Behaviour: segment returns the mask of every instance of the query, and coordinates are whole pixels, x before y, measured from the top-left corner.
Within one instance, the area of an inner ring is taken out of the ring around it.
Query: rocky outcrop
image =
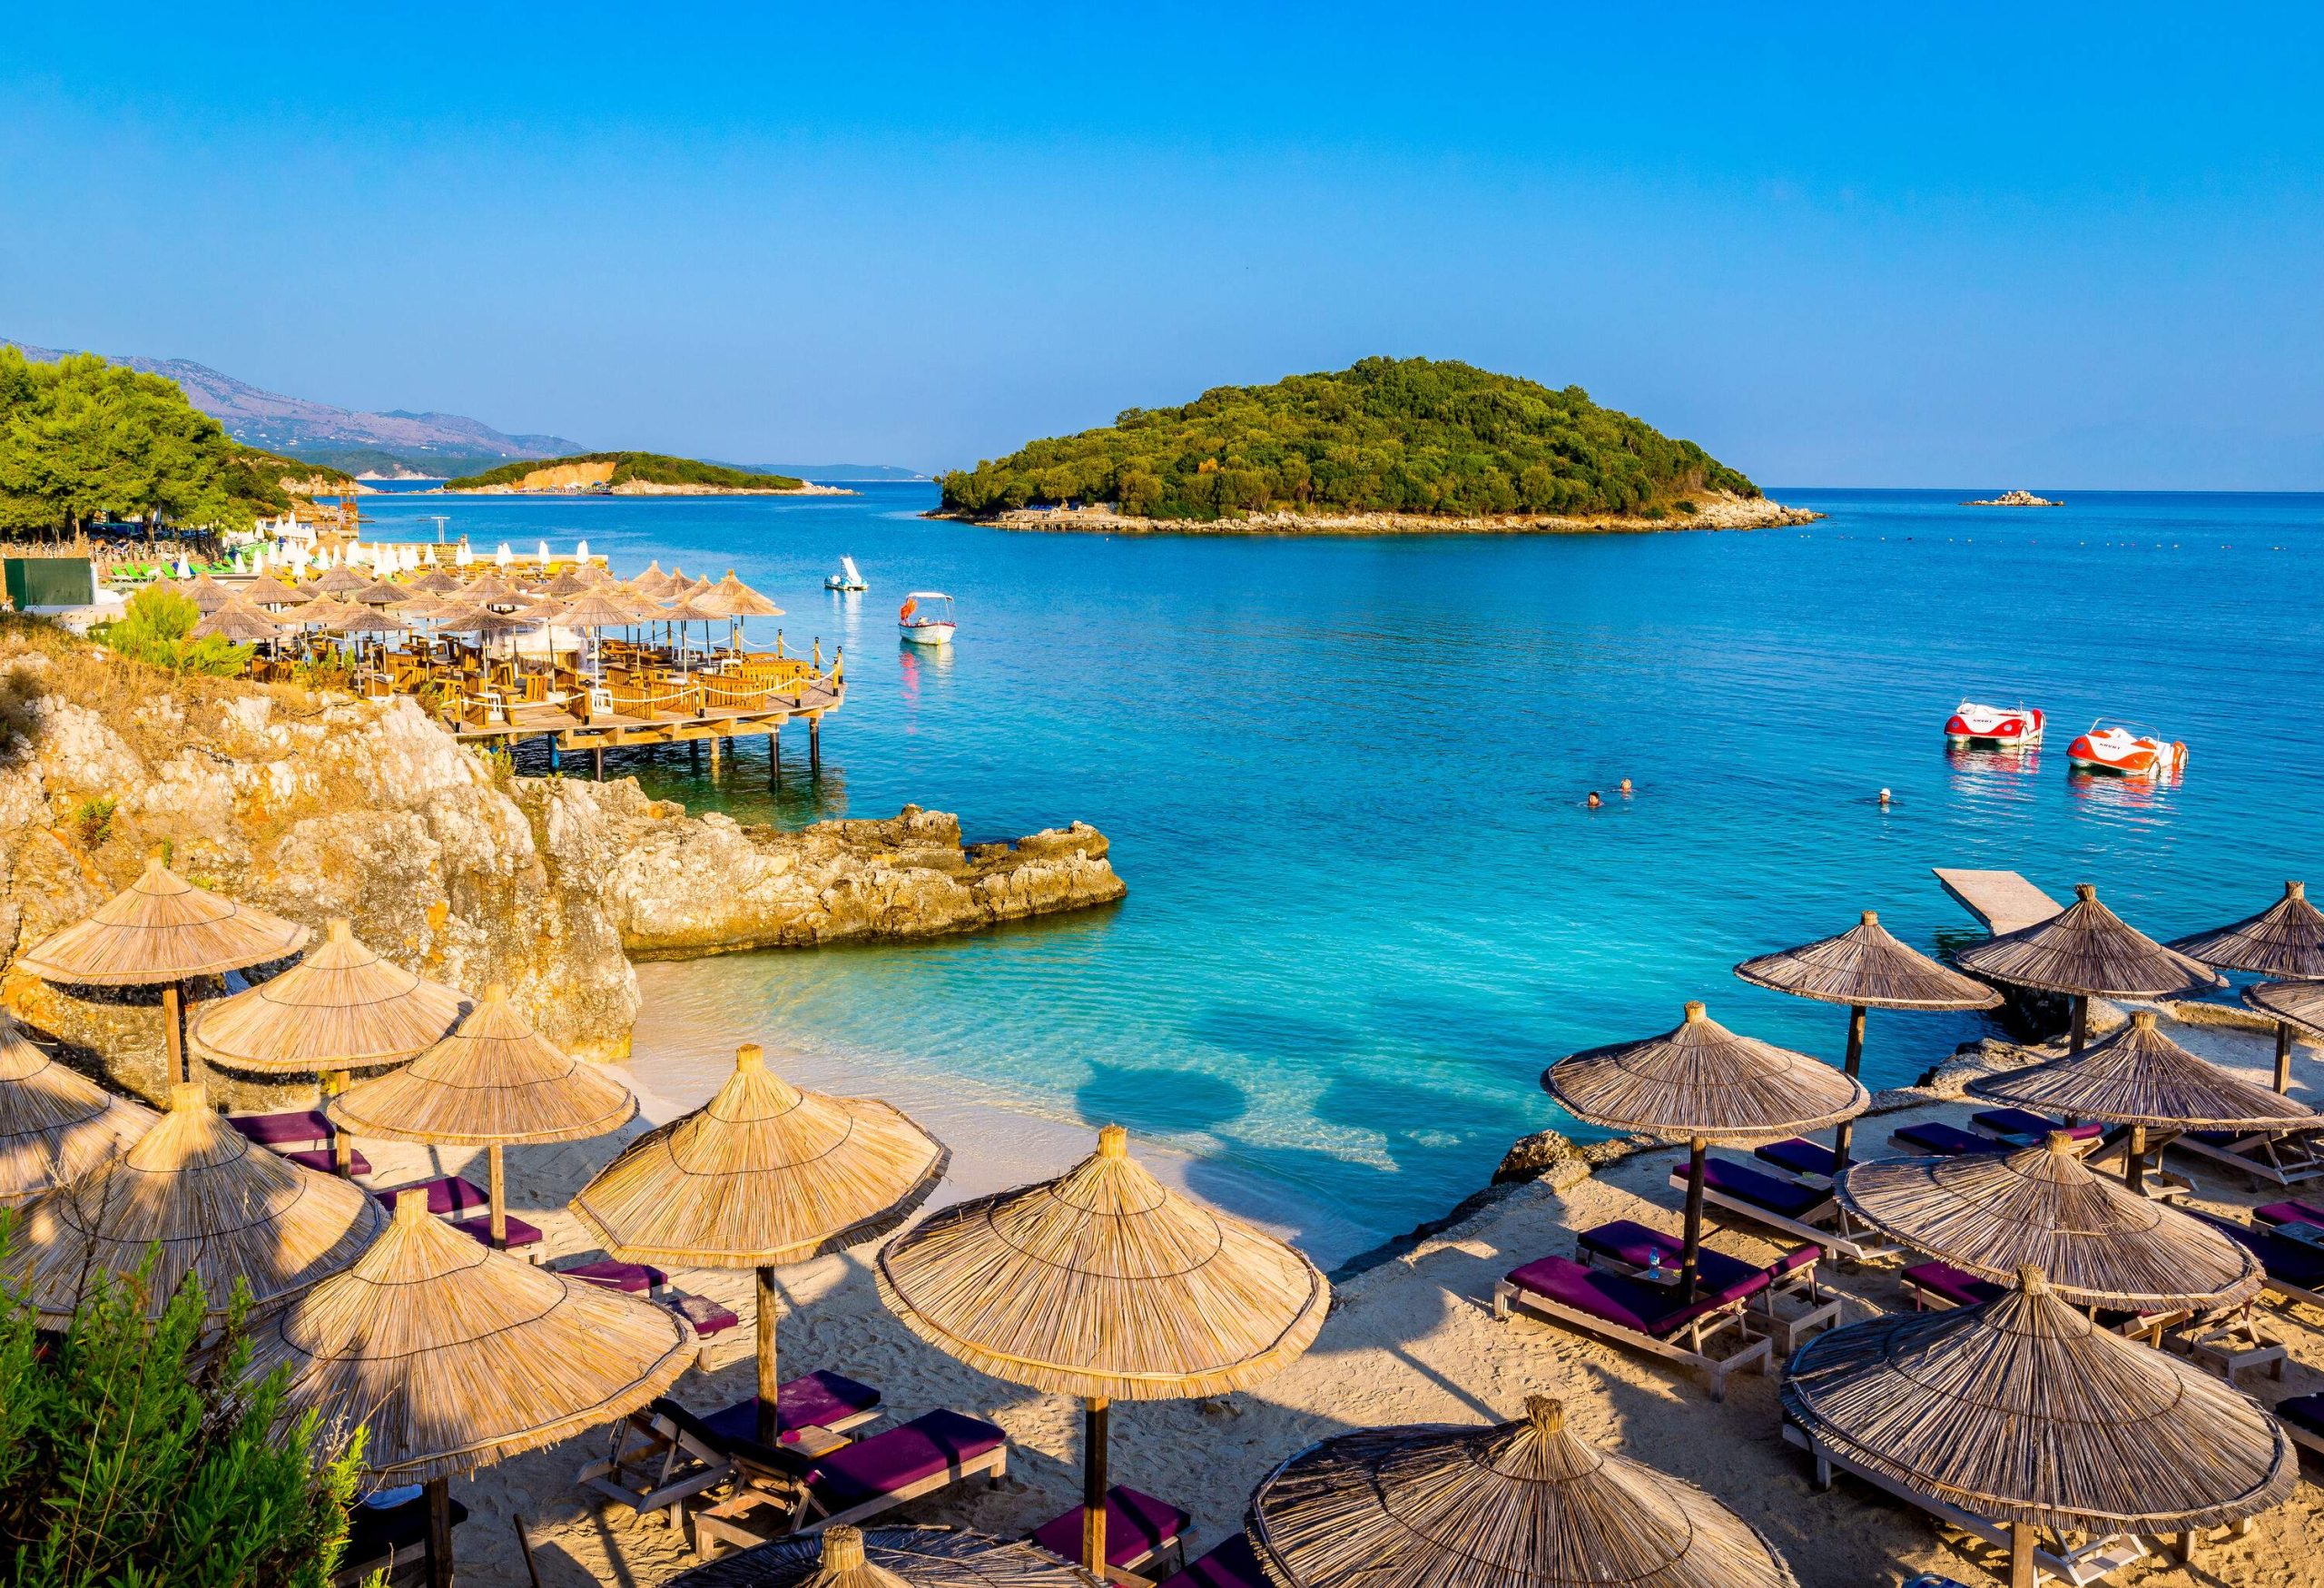
[[[8,955],[85,913],[127,883],[156,845],[188,879],[315,926],[346,915],[359,936],[427,975],[471,990],[501,981],[561,1046],[594,1059],[625,1056],[639,1001],[631,959],[959,932],[1121,897],[1103,836],[1084,824],[964,851],[955,817],[910,807],[891,821],[833,821],[794,833],[753,828],[645,798],[633,779],[606,784],[521,778],[457,745],[408,700],[370,703],[135,669],[42,625],[0,628],[0,949]],[[153,1099],[165,1096],[161,1021],[153,994],[54,988],[13,970],[0,984],[0,1001],[119,1083]]]
[[[1680,529],[1744,529],[1807,525],[1824,517],[1814,511],[1727,492],[1703,491],[1686,498],[1686,506],[1656,509],[1656,518],[1631,514],[1460,516],[1395,512],[1261,511],[1209,520],[1158,519],[1120,514],[1106,502],[1076,508],[1015,509],[987,516],[931,512],[930,518],[960,518],[1016,530],[1098,532],[1115,534],[1365,536],[1495,533],[1523,534],[1642,532]]]

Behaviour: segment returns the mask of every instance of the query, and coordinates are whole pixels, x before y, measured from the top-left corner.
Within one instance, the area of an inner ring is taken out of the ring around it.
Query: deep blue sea
[[[433,537],[435,514],[478,545],[588,542],[627,575],[652,558],[715,577],[730,567],[786,607],[785,643],[845,645],[850,700],[826,727],[824,779],[811,787],[796,732],[778,798],[755,746],[713,788],[676,751],[608,757],[658,794],[760,821],[891,814],[907,801],[959,813],[972,837],[1007,836],[1082,817],[1108,833],[1128,900],[1082,916],[933,944],[734,956],[705,971],[780,1043],[958,1073],[1049,1112],[1118,1120],[1387,1234],[1481,1186],[1512,1137],[1561,1121],[1537,1076],[1567,1050],[1668,1029],[1691,997],[1736,1029],[1837,1058],[1846,1011],[1749,989],[1728,973],[1739,958],[1844,930],[1866,906],[1925,949],[1969,939],[1973,923],[1928,875],[1935,864],[2016,868],[2056,895],[2088,879],[2132,922],[2167,937],[2251,912],[2317,865],[2324,784],[2314,729],[2324,686],[2324,496],[2072,494],[2062,509],[1971,509],[1955,492],[1773,491],[1829,516],[1808,528],[1737,533],[1300,540],[1021,534],[921,519],[932,487],[876,485],[841,499],[369,498],[364,510],[382,532]],[[2102,714],[2190,744],[2184,782],[2167,789],[2068,776],[2067,740]],[[1866,1070],[1875,1085],[1908,1080],[1983,1027],[1976,1018],[1874,1014]],[[1939,729],[1963,695],[2048,710],[2048,746],[2021,757],[1948,753]],[[899,646],[894,608],[916,587],[954,594],[962,628],[948,652]],[[849,599],[820,588],[842,552],[855,556],[872,587]]]

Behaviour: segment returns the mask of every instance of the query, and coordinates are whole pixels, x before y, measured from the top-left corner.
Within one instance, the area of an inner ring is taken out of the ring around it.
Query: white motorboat
[[[949,644],[956,630],[953,597],[941,592],[920,591],[910,593],[899,609],[899,624],[901,638],[909,644],[934,646]]]
[[[842,592],[862,592],[868,589],[868,584],[863,580],[851,555],[841,557],[841,571],[826,577],[825,587],[827,590]]]

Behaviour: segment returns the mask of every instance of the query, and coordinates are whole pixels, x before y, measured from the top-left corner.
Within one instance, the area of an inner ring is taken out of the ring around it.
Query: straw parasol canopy
[[[309,603],[294,614],[287,615],[299,625],[332,628],[340,620],[351,616],[363,616],[367,610],[335,595],[326,594],[312,597]]]
[[[1103,1588],[1105,1581],[1029,1542],[1003,1540],[976,1532],[937,1526],[899,1526],[863,1530],[842,1524],[753,1547],[671,1578],[666,1588]]]
[[[169,1111],[123,1154],[27,1204],[21,1236],[33,1267],[28,1288],[45,1327],[68,1325],[92,1273],[130,1273],[159,1246],[146,1310],[157,1317],[186,1276],[200,1278],[211,1316],[227,1312],[237,1279],[246,1284],[254,1307],[267,1309],[350,1265],[377,1235],[384,1218],[371,1196],[350,1183],[310,1170],[247,1140],[212,1109],[200,1082],[174,1085]]]
[[[2235,923],[2174,942],[2171,946],[2213,967],[2295,981],[2324,980],[2324,913],[2307,901],[2303,882],[2286,881],[2283,896],[2265,911]],[[2279,1016],[2277,1022],[2275,1090],[2289,1091],[2292,1025],[2299,1022]],[[2246,1001],[2264,1010],[2266,1006],[2253,1001],[2247,991]]]
[[[649,597],[657,599],[669,589],[670,577],[663,572],[656,559],[650,563],[648,568],[626,582],[630,587]]]
[[[2241,1001],[2252,1008],[2324,1039],[2324,982],[2268,982],[2246,988]]]
[[[564,568],[543,587],[543,593],[551,597],[563,598],[576,595],[591,587],[593,581],[584,576],[576,567],[568,567]]]
[[[284,625],[276,617],[237,597],[216,606],[190,631],[189,637],[197,640],[218,636],[237,644],[263,642],[280,637]]]
[[[485,574],[460,588],[457,593],[463,600],[486,605],[516,601],[524,594],[517,587],[497,574]]]
[[[112,1094],[35,1046],[12,1017],[0,1012],[0,1208],[6,1208],[85,1174],[115,1151],[134,1142],[156,1119],[152,1110]]]
[[[582,1225],[622,1261],[757,1269],[759,1411],[763,1438],[773,1443],[777,1386],[775,1269],[886,1234],[923,1203],[949,1167],[950,1151],[900,1110],[876,1100],[835,1098],[798,1090],[766,1069],[762,1048],[753,1042],[738,1048],[734,1072],[706,1104],[638,1138],[589,1182],[569,1206]]]
[[[636,609],[627,601],[603,587],[590,587],[564,605],[556,621],[568,628],[593,629],[621,626],[637,621]]]
[[[540,626],[535,619],[498,612],[462,603],[455,610],[445,613],[438,619],[438,626],[446,632],[472,634],[487,638],[530,632]]]
[[[2138,1010],[2124,1027],[2079,1054],[1980,1080],[1969,1089],[1976,1095],[2034,1110],[2130,1125],[2194,1129],[2289,1129],[2313,1127],[2320,1121],[2312,1110],[2233,1074],[2186,1050],[2158,1029],[2152,1011]]]
[[[1107,1125],[1095,1153],[1059,1179],[970,1200],[939,1212],[881,1248],[875,1274],[882,1299],[914,1333],[983,1373],[1044,1391],[1078,1396],[1088,1403],[1084,1563],[1096,1572],[1105,1566],[1106,1426],[1109,1401],[1216,1396],[1258,1381],[1306,1351],[1329,1309],[1329,1284],[1297,1249],[1165,1185],[1128,1154],[1126,1130]]]
[[[382,606],[401,602],[412,593],[409,587],[386,578],[375,578],[353,593],[352,598],[360,604]]]
[[[1964,968],[2006,983],[2069,995],[2072,1001],[2071,1050],[2078,1051],[2086,1042],[2088,996],[2159,998],[2223,986],[2224,980],[2198,960],[2161,943],[2132,928],[2098,900],[2093,884],[2076,884],[2076,903],[2046,920],[1962,951],[1957,959]]]
[[[344,564],[338,564],[327,569],[310,583],[310,587],[322,594],[330,596],[350,595],[365,587],[370,582]]]
[[[2014,1588],[2033,1588],[2034,1529],[2156,1534],[2229,1524],[2281,1503],[2298,1483],[2297,1455],[2282,1426],[2230,1385],[2178,1358],[2104,1331],[2053,1293],[2039,1267],[2026,1267],[2015,1291],[1981,1306],[1933,1313],[1892,1315],[1822,1334],[1791,1358],[1780,1390],[1784,1409],[1823,1445],[1890,1480],[2012,1527]]]
[[[333,1100],[327,1110],[336,1125],[357,1135],[453,1146],[484,1146],[489,1149],[491,1233],[496,1247],[506,1247],[504,1149],[507,1145],[538,1145],[588,1139],[616,1129],[635,1115],[638,1102],[630,1090],[602,1070],[572,1058],[547,1040],[509,1000],[504,984],[495,982],[458,1026],[405,1068],[359,1084]]]
[[[315,598],[313,593],[288,584],[270,572],[260,576],[242,587],[241,594],[243,599],[259,606],[284,606],[303,604]]]
[[[1655,1037],[1578,1052],[1555,1061],[1541,1075],[1542,1087],[1569,1112],[1588,1122],[1689,1143],[1690,1158],[1680,1289],[1692,1297],[1699,1251],[1706,1148],[1713,1140],[1738,1145],[1768,1141],[1849,1120],[1867,1108],[1870,1097],[1859,1081],[1807,1055],[1731,1031],[1709,1018],[1702,1001],[1689,1001],[1679,1027]]]
[[[1992,1281],[2005,1282],[2029,1263],[2045,1270],[2057,1295],[2079,1306],[2133,1308],[2184,1306],[2198,1312],[2240,1304],[2259,1294],[2266,1274],[2251,1253],[2210,1227],[2168,1206],[2132,1193],[2087,1167],[2067,1132],[2016,1152],[1869,1162],[1849,1168],[1836,1182],[1840,1200],[1859,1217],[1942,1261]]]
[[[180,587],[181,593],[192,601],[200,610],[206,614],[214,611],[234,598],[234,593],[215,580],[205,570],[190,582]]]
[[[1859,1075],[1867,1010],[1874,1008],[1930,1011],[1984,1010],[1997,1006],[2003,1000],[1994,989],[1955,971],[1904,943],[1880,924],[1876,911],[1865,910],[1856,929],[1796,948],[1756,957],[1736,966],[1734,973],[1747,982],[1793,996],[1851,1006],[1843,1070],[1850,1078]],[[1841,1168],[1847,1164],[1851,1122],[1843,1120],[1835,1129],[1835,1155]]]
[[[382,607],[347,605],[324,618],[325,626],[337,633],[349,634],[369,633],[399,633],[408,631],[412,626],[407,618]]]
[[[1423,1583],[1440,1588],[1793,1588],[1797,1579],[1773,1546],[1739,1515],[1693,1484],[1584,1442],[1567,1428],[1561,1402],[1530,1395],[1523,1418],[1485,1428],[1430,1425],[1363,1430],[1325,1440],[1282,1463],[1255,1491],[1246,1528],[1265,1575],[1281,1588],[1374,1588]]]
[[[420,574],[409,582],[409,588],[416,592],[441,597],[456,591],[462,587],[463,581],[442,569],[431,567]]]
[[[780,616],[783,615],[783,609],[740,581],[733,570],[728,569],[720,582],[693,597],[696,607],[720,617],[736,618]]]

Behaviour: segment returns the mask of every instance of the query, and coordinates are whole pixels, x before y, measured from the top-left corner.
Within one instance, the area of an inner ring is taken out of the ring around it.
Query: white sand
[[[1675,1155],[1658,1151],[1620,1164],[1561,1196],[1529,1186],[1460,1228],[1344,1285],[1315,1348],[1276,1377],[1219,1406],[1159,1402],[1116,1408],[1114,1476],[1196,1513],[1195,1553],[1237,1528],[1250,1489],[1275,1464],[1320,1436],[1359,1426],[1414,1421],[1478,1422],[1512,1416],[1531,1391],[1562,1396],[1580,1432],[1704,1485],[1749,1517],[1784,1550],[1807,1588],[1892,1588],[1924,1569],[1984,1583],[1995,1554],[1980,1544],[1948,1542],[1924,1515],[1844,1477],[1831,1493],[1814,1492],[1806,1458],[1782,1444],[1773,1379],[1740,1376],[1721,1406],[1683,1371],[1533,1320],[1494,1324],[1487,1303],[1496,1277],[1542,1253],[1572,1251],[1568,1230],[1625,1216],[1676,1226],[1679,1197],[1665,1182]],[[859,1250],[784,1273],[792,1307],[780,1333],[786,1375],[829,1366],[880,1386],[897,1421],[941,1404],[999,1421],[1012,1438],[1010,1482],[999,1492],[971,1485],[907,1506],[896,1517],[1021,1533],[1077,1501],[1078,1406],[982,1377],[918,1341],[884,1314]],[[678,1534],[586,1502],[570,1475],[604,1444],[595,1435],[503,1463],[454,1486],[475,1514],[458,1534],[463,1583],[520,1588],[527,1581],[509,1519],[520,1512],[532,1527],[541,1583],[551,1588],[593,1583],[656,1584],[694,1562]],[[2208,1545],[2194,1573],[2155,1561],[2115,1579],[2138,1584],[2224,1583],[2324,1588],[2324,1569],[2309,1541],[2324,1537],[2324,1495],[2304,1484],[2290,1504],[2261,1518],[2249,1537]],[[921,1111],[956,1147],[951,1191],[965,1195],[1051,1172],[1081,1152],[1082,1129],[954,1114],[932,1099]],[[584,1242],[562,1205],[617,1146],[612,1139],[508,1153],[515,1210],[546,1228],[551,1258],[577,1255]],[[2266,1401],[2324,1388],[2324,1319],[2270,1312],[2267,1321],[2296,1357],[2282,1383],[2247,1374],[2243,1387]],[[704,1410],[750,1393],[748,1323],[710,1343],[708,1375],[689,1374],[675,1394]],[[2266,1040],[2245,1032],[2174,1030],[2216,1059],[2264,1076],[2270,1061]],[[1903,1306],[1893,1267],[1831,1275],[1858,1316]],[[422,1168],[465,1169],[469,1154],[363,1144],[388,1185]],[[747,1317],[748,1273],[682,1273],[679,1286],[718,1297]],[[1966,1119],[1957,1103],[1865,1121],[1858,1139],[1871,1153],[1907,1118]],[[2181,1155],[2171,1167],[2196,1169],[2204,1204],[2221,1208],[2272,1199],[2230,1189]],[[2303,1096],[2324,1089],[2318,1051],[2303,1047],[2295,1064]],[[1750,1257],[1775,1249],[1739,1228],[1718,1232],[1720,1248]],[[664,1086],[686,1070],[657,1060],[652,1071]]]

